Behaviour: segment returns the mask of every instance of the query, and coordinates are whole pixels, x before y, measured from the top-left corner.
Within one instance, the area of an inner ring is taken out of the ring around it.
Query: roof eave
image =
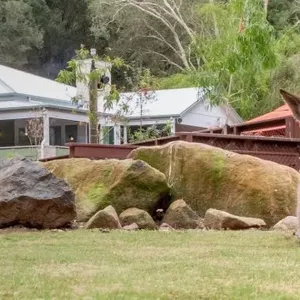
[[[166,115],[153,115],[137,116],[125,116],[123,117],[129,119],[133,120],[137,120],[141,119],[145,120],[150,119],[161,119],[161,118],[165,119],[172,118],[176,118],[181,116],[181,114],[170,114]]]

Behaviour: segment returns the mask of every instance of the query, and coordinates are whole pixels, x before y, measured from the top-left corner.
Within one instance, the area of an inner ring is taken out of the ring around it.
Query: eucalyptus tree
[[[120,55],[131,61],[141,60],[144,66],[150,68],[155,72],[158,64],[160,67],[160,73],[163,73],[168,67],[174,70],[181,71],[186,69],[191,70],[195,70],[198,66],[199,61],[192,56],[192,52],[190,46],[197,36],[197,31],[200,25],[196,16],[195,5],[206,1],[203,0],[151,0],[147,1],[129,0],[92,0],[90,6],[90,10],[92,18],[92,32],[97,37],[106,38],[113,53]]]

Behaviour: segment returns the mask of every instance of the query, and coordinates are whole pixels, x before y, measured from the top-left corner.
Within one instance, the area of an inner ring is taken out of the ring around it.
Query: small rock
[[[129,225],[125,225],[123,228],[124,230],[129,231],[135,231],[139,230],[139,226],[135,223],[133,223]]]
[[[132,223],[136,223],[140,229],[146,229],[153,230],[157,228],[157,227],[154,221],[150,215],[145,211],[140,209],[134,208],[129,208],[120,214],[120,219],[122,226],[124,226],[132,224]]]
[[[294,216],[287,216],[287,217],[283,219],[274,225],[273,228],[274,230],[291,231],[297,231],[298,227],[298,222],[299,224],[298,218]]]
[[[191,229],[202,228],[204,227],[200,217],[192,210],[190,206],[186,204],[187,203],[183,200],[177,200],[172,203],[168,209],[163,220],[163,222],[168,224],[172,227],[176,229]]]
[[[220,210],[212,209],[208,209],[205,215],[204,220],[204,224],[207,229],[211,229],[220,230],[224,229],[239,230],[254,228],[261,228],[267,226],[264,220],[257,218],[242,217],[231,214]]]
[[[160,225],[159,230],[160,231],[167,232],[174,231],[174,228],[168,224],[166,223],[164,223]]]
[[[100,232],[105,233],[110,233],[110,230],[106,228],[102,229],[104,228],[100,228]]]
[[[99,211],[86,223],[85,228],[88,229],[98,228],[109,229],[118,229],[122,228],[119,218],[114,208],[110,205],[104,209]]]

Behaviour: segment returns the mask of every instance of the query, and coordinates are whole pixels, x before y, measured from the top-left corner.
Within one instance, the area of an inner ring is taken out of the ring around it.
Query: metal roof
[[[52,99],[56,99],[62,101],[70,101],[72,97],[76,96],[76,88],[74,87],[59,83],[55,81],[51,80],[38,76],[25,72],[15,69],[0,65],[0,94],[14,93],[26,95],[31,96],[47,98]]]
[[[152,93],[151,94],[150,100],[146,100],[142,107],[139,103],[142,102],[141,101],[137,93],[125,93],[121,94],[120,103],[128,103],[129,109],[128,115],[132,117],[140,117],[142,108],[143,116],[179,116],[187,109],[198,101],[202,99],[203,96],[201,92],[198,88],[183,88],[181,89],[159,90],[152,92],[148,92],[148,94]],[[117,106],[108,112],[117,113]]]
[[[0,65],[0,110],[8,110],[32,108],[39,106],[49,106],[53,107],[73,109],[77,110],[75,105],[72,102],[72,98],[76,96],[76,88],[28,73]],[[196,104],[203,101],[203,114],[206,114],[207,107],[205,101],[203,90],[200,88],[183,88],[179,89],[159,90],[154,92],[154,96],[143,107],[143,116],[151,117],[155,118],[162,117],[180,116]],[[140,117],[141,107],[138,105],[139,101],[137,94],[131,93],[122,93],[120,102],[128,101],[129,109],[128,118],[135,118]],[[234,122],[241,124],[242,120],[232,107],[223,105],[221,108],[224,112],[224,114],[228,114],[232,117]],[[116,114],[118,109],[115,107],[103,113],[110,114]]]
[[[268,120],[284,117],[292,116],[292,113],[288,105],[286,104],[284,105],[283,105],[273,111],[260,116],[250,120],[245,123],[251,123]]]
[[[172,117],[181,116],[195,105],[199,103],[203,104],[201,110],[203,111],[203,115],[207,115],[208,105],[208,101],[204,95],[203,89],[199,88],[183,88],[179,89],[158,90],[154,92],[147,92],[152,94],[150,101],[146,101],[142,106],[139,103],[141,102],[140,97],[137,93],[122,93],[120,101],[122,103],[127,103],[129,107],[127,117],[132,118],[140,118],[142,109],[142,115],[147,118],[162,117]],[[231,106],[222,105],[221,108],[226,116],[228,114],[233,118],[234,122],[239,123],[243,121]],[[118,109],[115,105],[115,107],[107,111],[109,114],[118,114]]]

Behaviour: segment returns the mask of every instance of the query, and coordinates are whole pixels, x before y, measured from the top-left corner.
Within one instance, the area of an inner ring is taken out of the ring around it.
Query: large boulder
[[[152,215],[159,206],[161,201],[169,197],[169,188],[167,184],[165,175],[142,161],[126,160],[117,160],[113,159],[109,160],[70,159],[51,161],[44,164],[44,166],[58,177],[66,180],[74,190],[76,196],[77,218],[78,221],[86,221],[97,212],[111,204],[116,210],[118,214],[130,207],[136,207],[147,211]]]
[[[209,209],[206,213],[204,219],[204,226],[208,229],[213,229],[217,230],[224,229],[237,230],[241,230],[253,228],[262,228],[266,226],[264,220],[257,218],[243,217],[230,214],[224,211],[213,209]]]
[[[176,229],[189,229],[202,228],[204,227],[201,219],[190,207],[184,200],[176,200],[171,204],[166,213],[164,217],[163,222],[168,224],[172,227]]]
[[[126,226],[131,224],[136,223],[140,229],[146,229],[153,230],[157,228],[157,227],[154,221],[150,215],[145,211],[137,208],[129,208],[120,214],[120,219],[122,226]]]
[[[26,159],[17,158],[10,160],[0,159],[0,227],[4,227],[18,225],[23,225],[27,227],[41,228],[45,228],[49,229],[67,226],[76,218],[74,195],[71,189],[64,180],[58,179],[46,169],[36,163]]]
[[[293,216],[287,216],[287,217],[281,220],[273,226],[274,231],[275,230],[290,231],[294,231],[296,232],[298,228],[299,221],[297,217]]]
[[[114,208],[110,205],[104,209],[97,212],[87,223],[85,227],[87,229],[99,228],[106,229],[118,229],[122,228],[119,218]]]
[[[246,155],[237,154],[204,144],[177,141],[161,146],[136,148],[128,157],[135,159],[141,159],[166,175],[174,199],[184,198],[187,203],[201,216],[211,207],[228,211],[234,214],[246,216],[256,216],[264,219],[269,225],[273,225],[281,219],[288,215],[295,215],[297,199],[296,191],[300,181],[300,174],[293,169],[283,165]]]

